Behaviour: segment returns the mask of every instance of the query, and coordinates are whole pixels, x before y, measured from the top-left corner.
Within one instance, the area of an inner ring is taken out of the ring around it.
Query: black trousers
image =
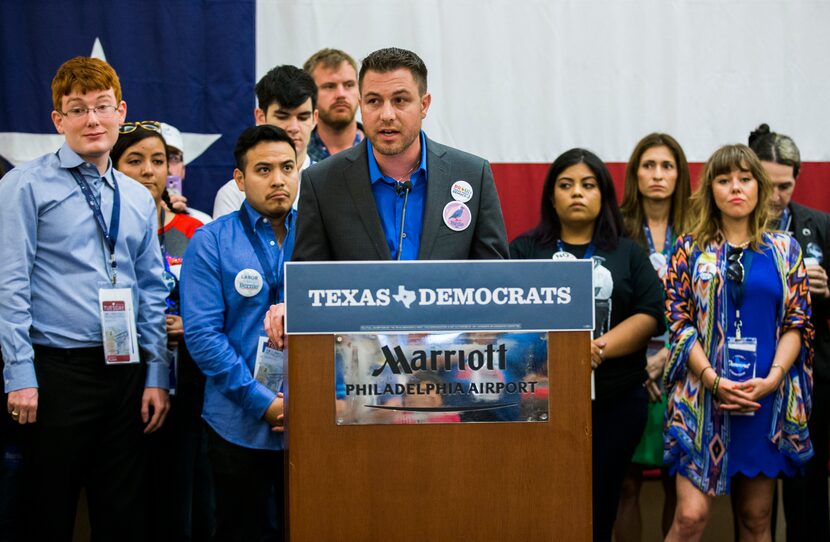
[[[813,410],[808,424],[815,455],[806,465],[803,474],[790,479],[783,479],[783,500],[786,523],[786,541],[830,540],[830,516],[828,498],[828,458],[830,454],[830,381],[816,378],[814,382],[813,397]]]
[[[216,518],[217,528],[214,542],[245,542],[267,540],[284,541],[285,522],[284,479],[284,452],[245,448],[226,441],[208,426],[208,454],[213,474],[216,502]],[[277,531],[268,527],[270,513],[276,516]]]
[[[23,427],[23,531],[30,540],[71,541],[80,489],[86,487],[93,541],[116,541],[143,540],[146,496],[143,427],[140,412],[146,370],[143,364],[106,366],[102,348],[65,350],[35,346],[35,368],[39,389],[37,422]]]
[[[593,402],[592,409],[593,437],[592,443],[593,537],[594,541],[610,541],[615,520],[623,481],[634,452],[640,440],[646,424],[648,403],[647,394],[644,388],[639,387],[623,396],[612,400],[598,400]]]

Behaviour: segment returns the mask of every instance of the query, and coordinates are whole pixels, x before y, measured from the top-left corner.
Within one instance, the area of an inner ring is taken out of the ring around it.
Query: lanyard
[[[244,202],[238,213],[244,230],[262,268],[269,287],[269,304],[273,305],[277,303],[278,286],[278,274],[281,267],[283,255],[283,251],[281,249],[278,259],[277,266],[277,270],[274,269],[259,238],[256,234],[247,211],[244,207]]]
[[[120,222],[120,194],[117,182],[113,172],[112,179],[114,187],[114,194],[111,219],[109,229],[108,229],[102,212],[100,203],[94,195],[89,185],[77,167],[69,169],[69,170],[84,195],[87,202],[92,211],[110,254],[110,262],[112,273],[112,284],[116,286],[117,275],[116,246]]]
[[[729,280],[727,287],[728,292],[736,312],[735,324],[736,330],[736,338],[741,340],[741,330],[742,324],[740,311],[743,303],[744,298],[745,286],[749,279],[749,274],[754,254],[753,249],[747,248],[742,253],[741,261],[744,270],[743,279],[739,284]]]
[[[656,252],[655,245],[648,225],[644,220],[643,225],[644,234],[649,248],[649,254],[652,254]],[[672,248],[672,230],[670,225],[668,225],[666,231],[664,246],[662,252],[664,254],[670,253]]]
[[[178,289],[179,281],[172,272],[169,260],[169,255],[165,247],[166,233],[164,228],[165,216],[165,212],[163,208],[161,210],[160,231],[158,234],[158,238],[162,257],[163,267],[162,277],[168,289],[169,293],[166,299],[167,307],[164,314],[175,315],[180,315],[179,298],[180,298]]]
[[[164,223],[166,218],[166,216],[163,206],[161,210],[160,222],[158,227],[159,231],[157,235],[160,247],[160,250],[165,261],[165,269],[169,271],[169,264],[167,263],[165,241],[166,243],[166,235]]]
[[[586,249],[582,259],[591,259],[593,255],[594,251],[594,244],[592,240]],[[561,239],[557,239],[557,252],[567,252]]]
[[[789,207],[785,207],[780,216],[779,223],[779,229],[785,232],[789,232],[791,223],[791,215]]]

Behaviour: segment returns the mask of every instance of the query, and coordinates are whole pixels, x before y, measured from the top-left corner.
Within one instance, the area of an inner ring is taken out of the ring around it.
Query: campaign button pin
[[[454,200],[464,203],[469,202],[473,195],[473,190],[470,184],[462,180],[454,182],[451,188],[451,194]]]
[[[247,268],[242,270],[236,275],[234,284],[237,292],[244,297],[252,297],[256,295],[262,290],[263,284],[263,279],[260,273],[254,269]]]
[[[568,252],[564,251],[557,251],[552,255],[551,259],[557,261],[573,261],[577,259],[574,255]]]
[[[665,278],[667,271],[668,263],[667,259],[665,255],[659,252],[655,252],[649,255],[649,259],[653,267],[658,274],[661,279]]]
[[[443,210],[443,219],[445,224],[451,229],[455,231],[464,231],[471,223],[471,211],[463,202],[457,201],[454,201],[447,203]]]

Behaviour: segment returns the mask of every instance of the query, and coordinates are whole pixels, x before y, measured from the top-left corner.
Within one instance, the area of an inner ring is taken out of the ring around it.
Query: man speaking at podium
[[[298,212],[297,235],[293,261],[504,259],[508,257],[505,226],[490,166],[486,160],[437,143],[427,138],[420,128],[431,103],[431,96],[427,91],[427,68],[414,52],[396,48],[387,48],[373,52],[363,60],[359,76],[362,118],[367,139],[359,145],[338,154],[306,170],[303,175]],[[280,348],[283,343],[283,305],[274,305],[269,311],[264,323],[269,336]]]

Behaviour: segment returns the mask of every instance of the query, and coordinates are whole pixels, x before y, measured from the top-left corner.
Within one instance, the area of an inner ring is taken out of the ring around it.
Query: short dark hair
[[[569,167],[582,163],[590,169],[596,178],[601,196],[601,206],[599,215],[596,219],[592,240],[597,248],[609,250],[616,248],[623,231],[623,224],[616,197],[612,176],[603,161],[595,154],[585,149],[575,148],[562,153],[553,163],[549,169],[544,184],[541,202],[541,220],[531,234],[542,246],[554,247],[561,236],[561,223],[552,202],[556,179]]]
[[[797,178],[799,173],[801,162],[800,152],[793,139],[788,136],[772,132],[768,124],[765,123],[760,125],[757,129],[751,132],[748,139],[748,145],[755,153],[761,161],[768,161],[782,165],[791,166],[793,169],[793,178]]]
[[[295,108],[303,104],[306,100],[311,99],[312,109],[316,108],[317,96],[317,87],[312,77],[301,69],[290,65],[282,65],[274,68],[264,75],[256,85],[255,90],[259,108],[265,111],[274,103],[286,108]]]
[[[236,143],[234,150],[234,155],[236,168],[244,172],[247,165],[246,154],[250,149],[263,142],[285,142],[296,152],[292,138],[281,128],[272,125],[264,124],[266,125],[253,126],[248,128],[241,133]]]
[[[365,74],[369,71],[374,71],[380,73],[384,73],[403,68],[410,71],[418,87],[419,93],[422,96],[427,92],[427,69],[422,59],[414,52],[403,49],[391,47],[374,51],[362,60],[358,83],[362,93],[362,84]]]
[[[339,49],[325,48],[318,51],[306,60],[303,66],[303,70],[311,76],[313,72],[320,64],[327,69],[336,69],[344,62],[348,62],[351,67],[357,72],[357,62],[347,53]]]

